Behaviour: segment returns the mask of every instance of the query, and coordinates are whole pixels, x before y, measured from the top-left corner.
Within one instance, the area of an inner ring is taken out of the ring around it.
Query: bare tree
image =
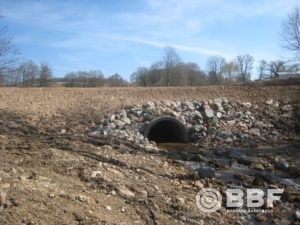
[[[100,70],[93,70],[89,71],[89,81],[90,81],[88,86],[91,87],[99,87],[104,86],[105,82],[105,78],[103,74]]]
[[[148,86],[148,69],[144,67],[139,67],[137,70],[137,71],[132,74],[131,73],[130,81],[136,85],[141,86]]]
[[[239,75],[242,82],[245,82],[250,80],[251,78],[251,71],[253,67],[254,58],[250,55],[248,54],[244,54],[246,55],[241,55],[237,56],[236,61],[237,64],[239,68]]]
[[[171,78],[175,73],[175,69],[177,64],[180,63],[180,59],[176,52],[174,48],[170,47],[166,47],[165,50],[165,54],[163,57],[164,73],[165,73],[163,78],[164,78],[165,87],[166,86],[170,86],[171,84]]]
[[[196,63],[185,63],[183,64],[182,65],[182,72],[183,76],[185,76],[187,80],[187,83],[184,85],[193,86],[206,85],[206,75],[199,67]]]
[[[193,63],[184,63],[182,62],[177,64],[173,69],[172,77],[171,75],[170,80],[169,86],[184,86],[188,85],[192,86],[206,84],[206,74],[199,68],[197,64]],[[139,86],[166,86],[164,81],[166,71],[163,66],[162,62],[158,62],[151,65],[150,68],[138,68],[136,72],[131,75],[131,82]]]
[[[51,67],[46,63],[41,63],[40,68],[40,78],[39,76],[40,86],[42,87],[46,87],[50,85],[51,79],[53,74],[52,71]]]
[[[4,76],[0,74],[0,87],[4,86],[5,84],[5,77]]]
[[[6,37],[7,30],[6,27],[2,27],[0,31],[0,73],[2,74],[6,72],[10,63],[11,60],[8,58],[6,57],[10,54],[11,48],[11,41],[10,39]]]
[[[39,70],[38,66],[31,61],[27,61],[27,62],[22,63],[17,69],[18,76],[21,78],[22,86],[28,87],[29,86],[34,86],[35,80],[38,76],[39,74]]]
[[[12,39],[7,36],[7,27],[1,27],[0,30],[0,76],[1,76],[3,80],[5,76],[11,71],[14,64],[17,60],[17,52],[12,45],[11,40]],[[0,16],[0,20],[2,18],[1,14]]]
[[[300,59],[300,7],[298,6],[292,10],[288,16],[287,20],[282,23],[282,30],[281,35],[283,43],[283,47],[288,50],[296,54],[296,58]]]
[[[268,78],[268,64],[266,60],[261,60],[260,59],[259,64],[257,68],[259,74],[259,78],[260,80]]]
[[[8,75],[6,77],[6,84],[7,86],[11,86],[15,87],[19,86],[19,87],[23,85],[22,82],[22,75],[18,69],[15,69],[8,73]]]
[[[143,86],[175,86],[198,85],[202,85],[206,83],[206,74],[199,68],[197,64],[193,63],[185,63],[181,61],[175,50],[171,47],[165,47],[165,54],[162,61],[159,61],[153,64],[148,68],[143,67],[136,69],[138,70],[131,75],[131,82],[136,85]]]
[[[160,61],[153,63],[150,67],[147,74],[147,86],[159,86],[164,85],[163,80],[164,74],[163,63]]]
[[[105,82],[105,80],[104,76],[102,72],[98,70],[94,70],[92,71],[80,71],[67,73],[63,78],[64,84],[67,87],[99,87],[104,86]]]
[[[173,74],[172,74],[170,82],[170,86],[186,86],[188,82],[188,71],[187,64],[180,62],[174,68]]]
[[[279,73],[281,72],[285,72],[287,71],[286,64],[285,62],[281,60],[276,60],[278,61],[271,61],[269,64],[269,70],[271,77],[279,77]]]
[[[229,63],[225,63],[223,67],[223,73],[226,80],[230,82],[235,81],[236,78],[239,71],[239,69],[238,65],[234,62],[227,62]]]
[[[213,84],[220,84],[222,81],[223,83],[223,73],[222,75],[223,68],[226,62],[224,58],[219,56],[211,56],[207,61],[207,66],[210,82]]]
[[[288,72],[295,73],[299,72],[300,70],[300,62],[298,63],[299,62],[293,63],[289,63],[287,61],[285,66],[287,67]]]
[[[117,73],[113,75],[112,75],[106,79],[106,82],[108,86],[113,87],[118,87],[127,86],[128,82],[127,84],[127,81],[122,78],[122,76]]]

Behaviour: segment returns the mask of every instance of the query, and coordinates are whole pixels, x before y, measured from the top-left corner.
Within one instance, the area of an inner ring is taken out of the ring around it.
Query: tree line
[[[42,63],[39,65],[36,64],[30,60],[20,64],[17,68],[13,69],[10,70],[5,77],[2,82],[3,82],[2,85],[17,87],[34,87],[32,86],[48,87],[50,84],[53,77],[53,73],[51,67],[46,63]]]
[[[200,85],[206,82],[206,76],[205,72],[201,70],[197,64],[193,63],[186,63],[182,62],[180,58],[176,52],[172,47],[167,47],[165,50],[165,54],[162,60],[152,64],[149,68],[143,67],[138,68],[130,77],[131,83],[138,86],[169,86],[196,85]]]
[[[106,78],[104,76],[102,72],[98,70],[94,70],[96,71],[80,71],[67,73],[61,80],[66,87],[101,87],[105,86],[116,87],[128,86],[128,82],[122,78],[122,76],[118,74],[117,73]]]
[[[67,73],[63,78],[54,78],[51,66],[47,63],[36,64],[31,60],[19,63],[17,52],[11,43],[11,39],[7,35],[7,28],[3,26],[0,30],[0,86],[10,86],[29,87],[36,86],[45,87],[50,86],[53,81],[58,81],[67,87],[90,87],[113,86],[126,86],[130,85],[143,86],[180,86],[215,85],[238,82],[250,82],[254,65],[254,57],[248,54],[239,55],[233,60],[227,61],[221,56],[212,56],[207,59],[205,72],[195,63],[187,63],[182,61],[175,49],[169,46],[164,49],[164,54],[161,60],[157,61],[148,67],[139,67],[130,77],[131,84],[123,79],[121,75],[115,74],[105,78],[101,71],[97,70],[93,71],[80,71]],[[258,61],[257,71],[260,80],[279,77],[280,73],[299,73],[300,69],[300,7],[295,7],[290,13],[282,24],[282,29],[281,36],[283,48],[291,52],[295,57],[288,61],[279,60],[271,61],[262,60]]]
[[[97,70],[85,71],[80,71],[67,73],[63,78],[57,78],[53,77],[53,73],[51,67],[46,63],[42,63],[38,65],[31,61],[26,61],[28,62],[21,63],[16,69],[10,70],[6,76],[2,80],[0,86],[17,87],[47,87],[51,86],[56,83],[60,83],[62,86],[69,87],[101,87],[105,86],[116,87],[128,86],[130,84],[125,80],[123,79],[121,75],[117,74],[117,73],[105,78],[101,71]]]
[[[140,86],[189,86],[214,85],[248,82],[251,80],[254,58],[248,54],[237,56],[234,60],[226,62],[226,59],[220,56],[212,56],[208,58],[206,65],[206,71],[202,70],[196,63],[186,63],[181,60],[173,47],[166,47],[162,59],[154,63],[149,67],[139,67],[130,77],[130,84],[117,73],[106,78],[100,70],[82,71],[72,72],[65,74],[63,78],[58,78],[54,79],[51,67],[46,63],[36,64],[30,60],[22,63],[15,69],[8,71],[6,75],[2,80],[2,85],[16,87],[48,87],[54,82],[59,82],[66,87],[101,87],[106,86],[115,87],[119,87],[131,85]],[[295,63],[293,64],[280,60],[272,61],[260,60],[257,69],[260,80],[270,79],[278,77],[281,72],[296,72],[300,70],[300,64]]]
[[[208,58],[206,65],[206,72],[200,68],[196,63],[185,63],[181,61],[175,50],[171,47],[167,47],[162,60],[152,64],[149,68],[143,67],[138,68],[131,76],[131,82],[138,86],[183,86],[214,85],[247,82],[251,80],[254,62],[254,57],[248,54],[239,55],[233,60],[227,62],[226,59],[220,56],[212,56]],[[280,73],[286,72],[295,73],[300,70],[300,63],[295,63],[287,62],[280,60],[271,61],[267,62],[266,60],[260,60],[257,69],[260,80],[270,79],[279,77]]]

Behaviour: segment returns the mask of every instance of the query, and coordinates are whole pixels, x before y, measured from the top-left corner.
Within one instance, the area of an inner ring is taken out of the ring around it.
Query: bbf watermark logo
[[[267,208],[273,208],[273,201],[279,201],[281,197],[280,195],[283,193],[284,189],[267,189],[266,192],[260,189],[245,189],[244,191],[240,189],[226,189],[226,199],[225,208],[242,208],[244,205],[248,208],[258,208],[262,207],[265,203],[265,198],[266,200]],[[221,193],[217,190],[213,188],[203,188],[197,193],[196,198],[196,204],[199,209],[203,212],[209,213],[214,212],[221,208],[222,204],[222,197]],[[248,210],[253,212],[253,210]]]

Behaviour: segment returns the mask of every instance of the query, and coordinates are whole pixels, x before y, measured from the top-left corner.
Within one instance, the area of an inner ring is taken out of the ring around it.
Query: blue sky
[[[256,62],[261,59],[270,60],[289,57],[280,47],[279,40],[280,25],[289,11],[297,4],[297,0],[155,0],[94,0],[78,1],[74,0],[58,1],[48,1],[0,0],[0,14],[4,16],[0,21],[0,25],[6,25],[9,29],[8,35],[13,37],[13,43],[22,54],[23,59],[30,59],[37,63],[47,62],[52,66],[55,76],[62,76],[68,72],[80,70],[100,70],[107,76],[117,72],[128,79],[138,66],[148,66],[162,58],[164,46],[173,46],[183,61],[188,62],[195,62],[204,70],[208,56],[220,55],[229,60],[235,59],[236,55],[248,53],[254,56]]]

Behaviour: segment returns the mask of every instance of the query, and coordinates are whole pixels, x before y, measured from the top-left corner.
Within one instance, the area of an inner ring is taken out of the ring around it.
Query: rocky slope
[[[156,118],[167,116],[173,117],[179,120],[188,128],[190,142],[198,145],[210,147],[224,145],[243,146],[254,146],[265,143],[271,144],[284,142],[295,137],[298,126],[299,109],[289,104],[281,103],[272,99],[268,99],[264,103],[259,105],[255,103],[247,102],[233,102],[224,97],[205,101],[171,101],[149,102],[142,105],[125,106],[123,110],[119,110],[113,113],[106,114],[100,122],[97,130],[91,134],[95,135],[114,136],[129,140],[148,148],[155,147],[155,143],[150,143],[143,135],[147,126]]]

